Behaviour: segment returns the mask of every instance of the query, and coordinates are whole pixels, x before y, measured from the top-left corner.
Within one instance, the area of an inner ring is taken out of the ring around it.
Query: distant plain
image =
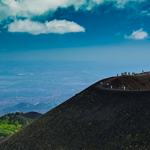
[[[117,74],[121,74],[122,71],[135,71],[139,72],[143,69],[147,69],[149,67],[145,66],[134,65],[134,67],[126,65],[120,67],[119,64],[109,64],[91,61],[32,61],[1,61],[0,64],[0,111],[4,108],[11,107],[23,102],[34,104],[41,103],[54,103],[58,105],[65,101],[71,97],[78,93],[92,84],[104,78],[112,76],[116,76]]]

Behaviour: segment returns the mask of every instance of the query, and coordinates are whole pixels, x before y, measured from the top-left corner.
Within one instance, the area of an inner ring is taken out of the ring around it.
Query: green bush
[[[0,118],[0,137],[8,137],[8,136],[13,134],[19,130],[23,127],[32,122],[33,120],[31,119],[20,116],[18,116],[22,113],[16,112],[18,113],[13,114],[15,113],[11,113],[4,116]]]

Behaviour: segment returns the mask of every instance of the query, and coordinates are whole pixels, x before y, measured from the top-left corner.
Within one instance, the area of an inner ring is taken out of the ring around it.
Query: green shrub
[[[22,113],[16,112],[18,113],[13,114],[15,113],[11,113],[4,116],[0,118],[0,137],[8,137],[8,136],[13,134],[19,130],[23,127],[32,122],[33,120],[31,119],[20,116],[18,116]]]

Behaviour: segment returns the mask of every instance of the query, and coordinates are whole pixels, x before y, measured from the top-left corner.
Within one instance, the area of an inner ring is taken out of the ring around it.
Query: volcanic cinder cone
[[[102,87],[101,84],[108,81],[107,79],[100,81],[89,87],[60,105],[51,110],[34,121],[29,125],[19,131],[2,142],[0,144],[0,149],[3,150],[79,150],[83,149],[88,150],[124,150],[128,149],[133,150],[146,150],[150,149],[150,91],[124,90],[116,90]]]

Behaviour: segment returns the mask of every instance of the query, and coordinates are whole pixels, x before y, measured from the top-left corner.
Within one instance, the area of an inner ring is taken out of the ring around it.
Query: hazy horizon
[[[12,0],[11,4],[9,0],[0,1],[0,85],[1,94],[0,99],[0,106],[4,105],[6,106],[16,104],[22,101],[30,101],[34,103],[41,101],[46,102],[50,101],[59,104],[90,85],[99,80],[110,76],[114,76],[123,72],[134,72],[149,71],[150,40],[149,36],[150,32],[150,2],[147,0],[136,0],[132,1],[128,0],[81,0],[74,1],[66,0],[59,1],[45,0],[46,1],[38,0],[20,0]]]

